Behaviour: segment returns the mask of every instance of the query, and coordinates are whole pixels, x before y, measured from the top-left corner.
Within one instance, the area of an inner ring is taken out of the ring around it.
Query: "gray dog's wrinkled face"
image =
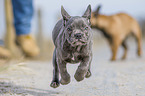
[[[91,29],[89,24],[90,24],[89,20],[85,19],[87,18],[77,17],[74,17],[70,18],[70,20],[66,23],[70,23],[71,24],[66,24],[69,26],[66,26],[65,31],[64,30],[66,37],[67,41],[73,46],[81,45],[85,45],[89,40],[91,35]]]
[[[68,42],[69,43],[73,46],[82,45],[86,45],[89,41],[92,35],[91,29],[90,27],[91,23],[90,25],[91,10],[92,9],[88,8],[82,17],[76,16],[71,16],[62,8],[61,12],[63,17],[64,32],[65,38]]]

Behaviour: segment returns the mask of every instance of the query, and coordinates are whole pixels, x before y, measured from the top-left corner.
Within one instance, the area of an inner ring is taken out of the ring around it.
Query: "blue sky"
[[[35,12],[34,17],[32,21],[32,34],[38,33],[37,32],[37,11],[39,7],[42,11],[42,25],[43,31],[46,37],[52,36],[51,35],[51,33],[59,17],[61,16],[60,11],[61,5],[65,6],[64,7],[70,15],[74,16],[77,15],[81,16],[84,12],[89,4],[91,4],[92,8],[92,10],[95,10],[97,6],[97,5],[101,4],[102,6],[101,13],[104,14],[109,15],[121,12],[125,12],[129,14],[135,18],[143,17],[144,16],[145,18],[145,0],[34,0],[34,4]],[[0,36],[0,38],[1,40],[4,35],[5,27],[4,8],[4,0],[0,0]]]

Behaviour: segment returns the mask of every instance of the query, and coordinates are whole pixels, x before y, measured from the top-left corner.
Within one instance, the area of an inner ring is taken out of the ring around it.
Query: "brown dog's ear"
[[[90,19],[91,17],[91,5],[89,5],[86,10],[83,16],[82,17]]]
[[[63,20],[68,21],[68,19],[72,18],[71,17],[65,10],[62,5],[61,8],[61,12],[63,19]]]
[[[94,11],[96,18],[99,14],[99,10],[100,12],[101,5],[99,5],[96,10],[95,13]]]

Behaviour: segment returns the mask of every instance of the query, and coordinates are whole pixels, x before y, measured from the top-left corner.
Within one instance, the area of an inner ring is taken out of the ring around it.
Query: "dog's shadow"
[[[40,89],[34,88],[25,87],[21,86],[18,86],[12,83],[2,82],[0,80],[0,96],[2,95],[2,96],[6,94],[13,95],[19,95],[23,96],[27,95],[40,96],[53,96],[59,94],[59,92],[55,92],[53,91]]]

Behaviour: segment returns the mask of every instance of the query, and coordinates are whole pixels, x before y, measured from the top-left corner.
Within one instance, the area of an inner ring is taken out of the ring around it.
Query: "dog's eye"
[[[72,29],[71,28],[67,28],[68,31],[72,31]]]
[[[85,30],[89,29],[87,28],[89,27],[85,27]]]

